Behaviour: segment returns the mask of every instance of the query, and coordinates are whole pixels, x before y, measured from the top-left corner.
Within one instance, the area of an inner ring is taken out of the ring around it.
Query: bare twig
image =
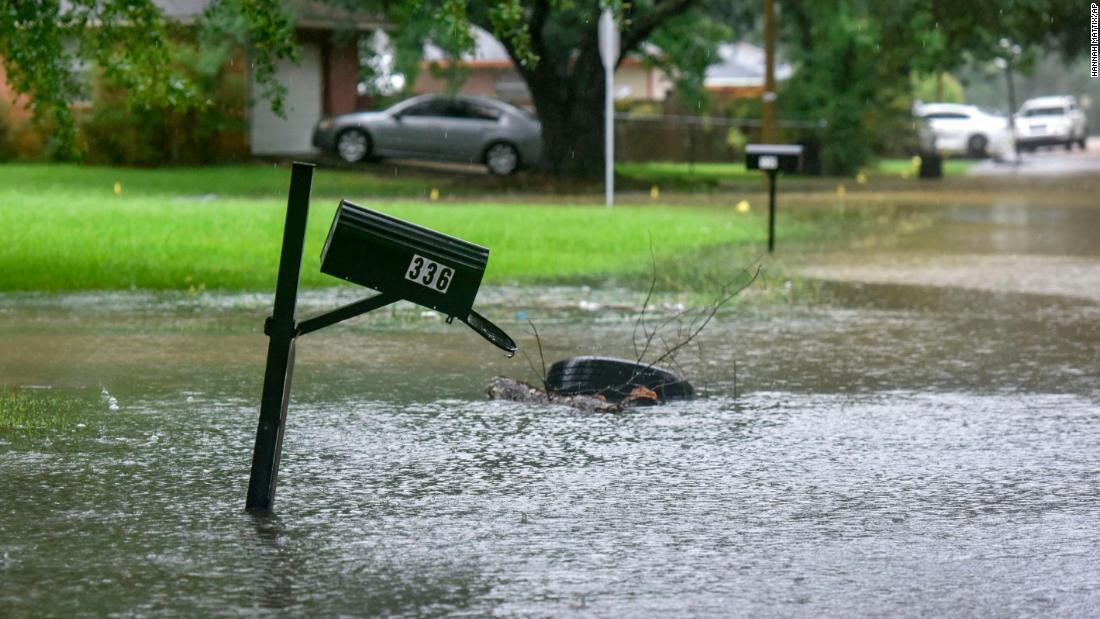
[[[691,330],[689,335],[668,349],[647,366],[648,369],[674,354],[695,339],[714,317],[719,309],[756,280],[762,268],[758,265],[748,281],[726,294],[708,307],[704,312],[705,318]],[[740,272],[748,273],[748,266]]]
[[[643,349],[637,359],[638,365],[642,363],[645,355],[648,353],[654,341],[662,331],[663,331],[673,322],[677,322],[677,333],[682,329],[682,318],[686,310],[682,310],[669,316],[657,325],[653,330],[646,334],[646,340]]]
[[[536,340],[536,344],[540,359],[542,369],[541,373],[536,369],[531,358],[523,348],[519,351],[524,355],[529,367],[534,374],[538,376],[545,392],[549,393],[547,381],[547,372],[543,348],[541,342],[541,338],[533,321],[527,320]]]
[[[722,285],[720,292],[713,302],[705,306],[700,314],[693,317],[685,328],[684,317],[688,310],[682,310],[667,317],[651,331],[642,324],[646,340],[642,352],[638,352],[635,344],[635,351],[637,355],[637,364],[626,384],[633,384],[638,377],[658,364],[666,361],[676,364],[676,355],[681,349],[690,344],[709,323],[723,306],[754,282],[760,274],[759,257],[747,266],[742,269],[730,280]],[[652,361],[643,366],[644,358],[653,345],[657,339],[664,348],[664,352]],[[671,323],[676,323],[676,337],[672,345],[662,334]],[[753,266],[757,267],[742,285],[735,285],[745,275],[749,273]],[[649,294],[643,307],[643,312],[648,308]],[[638,324],[636,322],[635,337]]]
[[[737,361],[735,358],[733,361],[733,397],[736,401],[738,397],[738,374]]]
[[[708,376],[710,372],[704,371],[702,377],[703,382],[702,391],[703,397],[709,397],[710,393]],[[702,342],[697,340],[696,345],[699,360],[705,359]]]
[[[645,322],[646,313],[650,302],[654,293],[657,280],[657,272],[655,254],[653,247],[652,235],[649,236],[649,246],[651,258],[651,282],[638,318],[635,322],[634,329],[632,333],[632,342],[636,358],[636,362],[640,363],[645,352],[639,354],[638,345],[637,334],[639,326],[641,327],[643,334],[649,344],[649,334]]]

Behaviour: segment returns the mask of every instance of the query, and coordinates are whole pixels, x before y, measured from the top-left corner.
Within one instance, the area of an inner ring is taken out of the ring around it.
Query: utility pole
[[[608,8],[604,8],[601,13],[598,28],[598,36],[599,50],[605,73],[605,103],[604,107],[605,155],[605,203],[608,208],[612,208],[614,201],[614,75],[620,50],[619,31],[612,10]]]
[[[1016,98],[1013,74],[1015,62],[1022,52],[1021,45],[1013,44],[1008,38],[1002,38],[999,43],[1004,53],[997,64],[1001,65],[1005,70],[1009,110],[1008,111],[1008,128],[1014,144],[1016,137],[1015,123],[1016,103]],[[1012,164],[1018,165],[1020,161],[1018,148]]]
[[[764,26],[765,67],[765,80],[764,91],[762,95],[762,129],[760,139],[762,143],[775,143],[777,138],[775,127],[776,88],[775,79],[775,25],[774,0],[764,0],[765,17]]]

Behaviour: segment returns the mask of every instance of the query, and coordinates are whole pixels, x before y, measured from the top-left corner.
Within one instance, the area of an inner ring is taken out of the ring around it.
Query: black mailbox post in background
[[[488,259],[489,249],[344,201],[340,204],[322,251],[322,272],[380,291],[375,295],[298,323],[294,318],[314,165],[295,162],[293,168],[273,312],[263,331],[270,337],[255,448],[245,509],[251,512],[270,512],[274,499],[293,370],[295,344],[297,337],[403,299],[446,313],[449,323],[456,317],[511,356],[517,347],[508,335],[472,309]]]
[[[756,144],[748,144],[746,148],[746,168],[750,170],[758,169],[767,173],[769,186],[769,204],[768,249],[770,254],[774,249],[776,206],[775,202],[776,176],[779,171],[788,172],[797,172],[801,169],[802,151],[802,145]]]

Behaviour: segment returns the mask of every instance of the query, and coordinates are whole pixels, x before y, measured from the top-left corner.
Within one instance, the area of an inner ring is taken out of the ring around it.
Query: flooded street
[[[80,423],[41,433],[0,432],[0,616],[177,616],[181,615],[402,616],[1091,616],[1100,603],[1100,366],[1100,210],[1016,201],[937,208],[935,224],[882,245],[861,244],[815,257],[796,269],[819,283],[792,287],[789,303],[728,306],[678,362],[704,398],[616,415],[484,400],[483,387],[494,374],[537,380],[521,356],[507,360],[466,328],[403,304],[301,340],[274,518],[254,518],[243,513],[266,344],[260,328],[272,302],[268,295],[134,293],[0,296],[0,386],[69,399],[81,410]],[[631,335],[642,294],[621,290],[498,287],[482,290],[477,308],[510,332],[539,363],[525,318],[539,325],[548,362],[580,353],[632,356]],[[299,313],[308,315],[356,298],[354,290],[307,293]],[[668,315],[683,297],[659,297],[658,312]]]

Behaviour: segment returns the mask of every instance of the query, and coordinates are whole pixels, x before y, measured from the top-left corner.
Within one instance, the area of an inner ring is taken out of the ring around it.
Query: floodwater
[[[1100,301],[1075,278],[1097,276],[1097,227],[1093,210],[1038,211],[1023,205],[1024,216],[1004,221],[995,207],[946,209],[935,226],[886,247],[856,247],[814,260],[805,268],[823,283],[810,299],[795,285],[790,303],[728,307],[677,362],[706,396],[697,400],[615,415],[484,400],[482,389],[494,373],[532,379],[523,357],[508,360],[466,328],[406,305],[305,337],[300,344],[274,517],[256,518],[243,513],[266,341],[260,329],[272,301],[268,295],[113,294],[0,296],[0,385],[73,398],[86,413],[81,423],[43,434],[0,433],[0,616],[578,616],[582,617],[753,616],[1095,616],[1100,604]],[[487,288],[478,305],[539,359],[522,318],[539,324],[547,360],[594,352],[630,356],[638,293],[575,288]],[[998,256],[1016,266],[1044,268],[1041,286],[979,276]],[[305,294],[302,315],[353,299],[354,290]],[[1064,235],[1065,243],[1038,241],[1013,225]],[[683,298],[661,297],[656,312],[668,316]],[[1077,271],[1049,267],[1056,260],[1073,260]]]

